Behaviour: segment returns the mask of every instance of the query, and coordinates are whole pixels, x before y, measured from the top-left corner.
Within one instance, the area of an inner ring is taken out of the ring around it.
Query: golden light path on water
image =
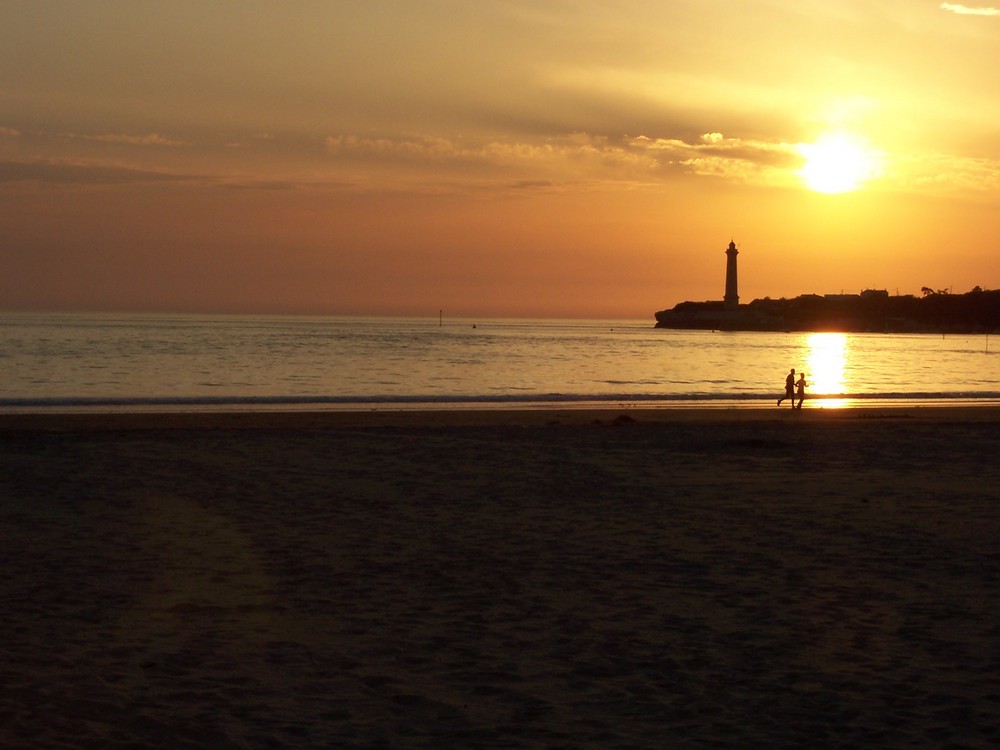
[[[809,385],[806,390],[807,395],[821,396],[842,394],[848,391],[846,384],[845,366],[847,361],[847,336],[842,333],[813,333],[808,336],[807,343],[809,349],[806,376]],[[848,405],[848,400],[841,398],[823,398],[816,404],[824,408],[842,408]]]

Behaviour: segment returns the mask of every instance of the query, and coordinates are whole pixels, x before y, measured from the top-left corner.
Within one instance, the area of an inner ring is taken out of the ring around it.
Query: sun
[[[858,189],[877,174],[877,158],[858,139],[843,133],[832,133],[821,137],[813,144],[800,144],[799,151],[806,161],[799,173],[806,186],[810,189],[818,192],[830,194],[842,193]]]

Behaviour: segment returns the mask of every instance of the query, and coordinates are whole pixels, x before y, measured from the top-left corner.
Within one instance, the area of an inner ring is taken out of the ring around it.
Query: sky
[[[171,0],[163,2],[8,0],[0,5],[0,310],[484,316],[645,317],[682,301],[723,298],[727,243],[739,246],[740,300],[885,289],[894,294],[1000,288],[1000,89],[1000,7],[905,0],[419,0]]]

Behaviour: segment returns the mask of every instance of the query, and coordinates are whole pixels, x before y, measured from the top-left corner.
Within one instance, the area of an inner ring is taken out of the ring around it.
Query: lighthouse
[[[739,305],[737,273],[737,259],[738,251],[735,243],[731,241],[726,251],[727,258],[726,273],[726,280],[724,302],[724,310],[737,310]]]

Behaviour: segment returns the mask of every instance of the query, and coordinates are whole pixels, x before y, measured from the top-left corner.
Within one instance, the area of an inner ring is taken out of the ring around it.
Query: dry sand
[[[1000,746],[1000,416],[995,409],[807,410],[787,410],[131,415],[0,415],[0,746],[15,748],[336,748],[340,747],[537,748],[995,748]]]

